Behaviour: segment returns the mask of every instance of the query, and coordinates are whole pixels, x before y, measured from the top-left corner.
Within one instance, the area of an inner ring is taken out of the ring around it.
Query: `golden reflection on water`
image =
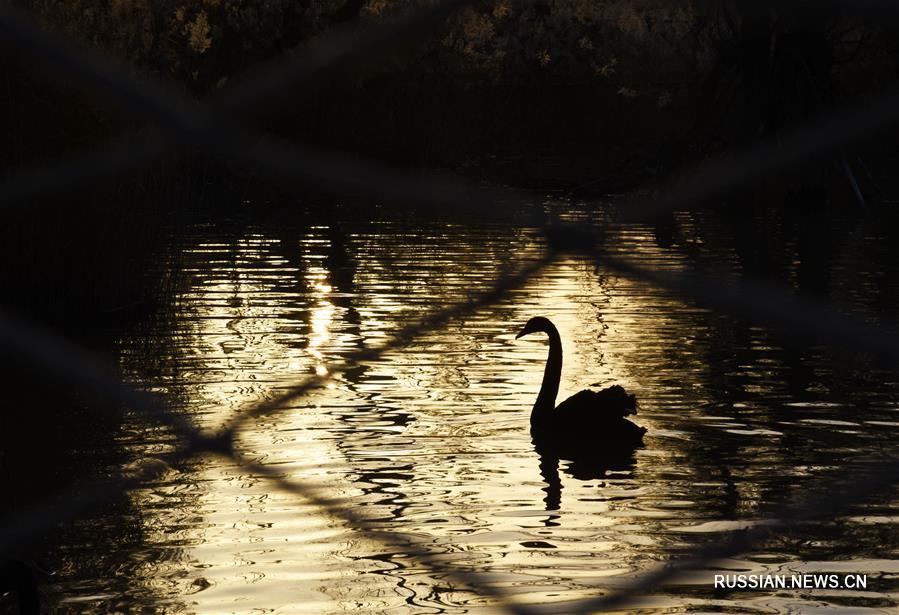
[[[609,276],[574,258],[561,259],[500,303],[425,336],[375,363],[340,371],[341,357],[366,345],[377,344],[402,324],[486,286],[511,253],[518,259],[539,252],[539,241],[529,233],[448,226],[413,230],[388,227],[357,232],[319,225],[295,233],[262,229],[230,238],[203,238],[182,248],[183,285],[166,328],[152,333],[170,390],[201,426],[214,427],[307,374],[336,369],[336,379],[275,416],[261,418],[242,434],[238,446],[250,458],[275,467],[286,475],[328,485],[332,496],[390,528],[423,537],[452,564],[472,566],[524,602],[551,603],[591,596],[683,547],[691,534],[719,531],[708,524],[757,512],[783,484],[778,477],[802,476],[801,451],[782,452],[823,427],[804,426],[800,436],[783,437],[796,412],[775,412],[759,402],[761,396],[785,396],[781,382],[791,361],[765,332],[732,332],[708,314],[653,288]],[[401,546],[382,546],[323,512],[218,458],[208,457],[132,495],[145,550],[159,555],[133,571],[136,594],[155,607],[202,614],[229,612],[323,613],[349,611],[425,613],[482,609],[488,601],[466,590],[453,588],[407,556]],[[565,356],[560,399],[585,387],[620,383],[637,394],[642,406],[636,421],[650,429],[646,448],[636,452],[634,465],[580,481],[567,463],[542,463],[529,440],[527,416],[541,381],[545,343],[513,338],[522,323],[538,313],[552,318],[562,334]],[[715,597],[696,572],[693,590],[640,599],[642,607],[664,611],[735,606],[728,598]],[[649,232],[639,231],[621,237],[621,245],[649,262],[681,267],[684,259],[656,247]],[[741,608],[783,608],[793,599],[756,596],[740,601]],[[733,565],[798,567],[799,559],[779,551],[770,563],[735,561]],[[739,342],[763,360],[749,364],[746,356],[721,361]],[[123,353],[127,372],[140,374],[141,355]],[[740,397],[722,405],[719,392],[725,384]],[[815,404],[802,415],[822,412]]]
[[[315,361],[314,370],[317,375],[323,376],[329,373],[324,361],[324,356],[319,349],[329,342],[329,327],[333,317],[335,308],[328,298],[333,289],[328,282],[329,274],[327,268],[315,264],[326,257],[321,250],[316,251],[316,247],[322,248],[327,247],[328,241],[311,236],[301,242],[301,247],[303,259],[307,263],[306,284],[310,291],[312,306],[310,320],[311,332],[308,344],[308,349]]]

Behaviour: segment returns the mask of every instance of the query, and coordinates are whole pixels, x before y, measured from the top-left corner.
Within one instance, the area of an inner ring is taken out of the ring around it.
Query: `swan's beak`
[[[524,336],[528,333],[527,329],[525,328],[526,329],[522,329],[515,337],[516,340],[519,339]]]

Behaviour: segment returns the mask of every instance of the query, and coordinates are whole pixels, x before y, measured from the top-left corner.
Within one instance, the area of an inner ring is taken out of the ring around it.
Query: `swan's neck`
[[[549,337],[549,351],[542,384],[538,397],[532,411],[531,418],[532,423],[553,410],[555,406],[555,401],[559,391],[562,363],[562,346],[560,336],[556,328],[551,323],[545,331]]]

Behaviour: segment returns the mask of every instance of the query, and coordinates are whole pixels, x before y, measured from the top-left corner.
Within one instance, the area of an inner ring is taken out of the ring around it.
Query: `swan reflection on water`
[[[550,511],[559,510],[561,506],[561,494],[563,487],[559,471],[561,461],[568,461],[562,467],[562,471],[573,478],[584,481],[602,480],[607,477],[609,472],[629,472],[633,470],[636,464],[635,453],[636,448],[630,451],[618,451],[611,455],[597,455],[591,456],[587,454],[574,458],[560,457],[557,452],[534,441],[535,449],[539,457],[539,467],[540,475],[547,486],[542,490],[546,492],[544,499],[545,510]]]
[[[559,332],[550,320],[544,317],[534,317],[529,320],[515,338],[538,332],[546,333],[549,338],[549,351],[541,388],[530,416],[532,441],[540,458],[540,472],[547,485],[546,510],[557,510],[561,504],[561,481],[558,473],[560,460],[571,461],[563,470],[578,480],[602,479],[609,471],[625,471],[633,469],[635,463],[634,450],[643,446],[643,437],[647,430],[624,417],[636,414],[636,398],[617,384],[597,392],[586,389],[555,406],[561,378],[562,358],[562,346]]]

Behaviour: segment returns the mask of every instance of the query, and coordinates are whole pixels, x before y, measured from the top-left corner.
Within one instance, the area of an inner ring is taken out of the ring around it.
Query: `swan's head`
[[[554,327],[548,319],[544,317],[534,317],[529,320],[521,331],[516,336],[516,340],[526,335],[537,332],[543,332],[548,333],[554,329]]]

